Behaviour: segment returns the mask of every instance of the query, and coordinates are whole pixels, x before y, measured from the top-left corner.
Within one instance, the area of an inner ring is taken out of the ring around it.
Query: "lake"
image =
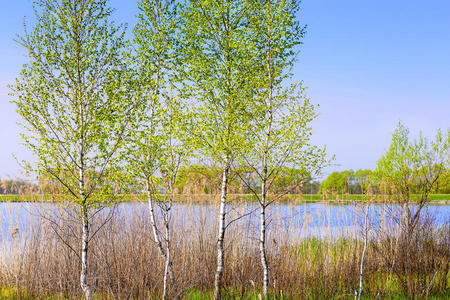
[[[347,236],[359,236],[364,223],[364,214],[361,205],[312,203],[304,203],[299,205],[281,204],[273,205],[268,210],[269,229],[288,231],[290,238],[295,239],[303,238],[312,236],[321,238]],[[30,224],[37,224],[41,214],[53,215],[59,207],[53,203],[10,203],[0,203],[0,235],[4,241],[11,239],[11,233],[24,237],[29,229]],[[209,227],[216,225],[216,213],[217,207],[213,205],[193,204],[185,204],[175,203],[171,212],[174,229],[188,223],[194,226],[200,222]],[[228,205],[228,221],[238,219],[230,227],[243,226],[249,231],[257,232],[259,219],[258,205],[249,203],[240,205]],[[396,215],[400,210],[400,206],[391,204],[374,204],[369,207],[369,220],[372,225],[378,226],[383,219],[385,223],[392,223]],[[450,223],[450,205],[430,205],[423,210],[423,214],[433,218],[435,226],[441,226]],[[115,211],[116,217],[120,216],[127,220],[132,220],[136,214],[147,214],[148,206],[146,202],[130,203],[118,204]],[[109,209],[105,209],[102,213],[106,215]],[[154,205],[157,212],[158,206]]]

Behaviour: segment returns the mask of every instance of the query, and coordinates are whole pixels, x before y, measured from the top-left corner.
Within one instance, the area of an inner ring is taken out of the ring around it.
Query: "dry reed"
[[[298,224],[292,210],[290,215],[282,214],[275,205],[271,212],[271,221],[268,241],[271,283],[270,291],[273,296],[289,299],[326,299],[331,298],[352,299],[359,286],[359,265],[363,245],[356,231],[348,231],[343,225],[339,234],[330,227],[330,217],[327,213],[317,212],[324,228],[328,228],[324,234],[307,235],[311,232],[311,212],[301,212],[305,222]],[[57,236],[54,230],[56,225],[42,218],[35,217],[28,220],[17,232],[3,229],[0,235],[3,241],[0,257],[0,287],[12,289],[18,298],[36,297],[75,298],[80,299],[82,295],[79,285],[79,260],[77,256],[79,227],[66,218],[55,218],[60,229]],[[448,295],[450,244],[450,230],[447,225],[437,229],[429,219],[423,221],[406,246],[405,240],[394,228],[385,224],[381,227],[372,226],[372,232],[365,258],[363,294],[367,297],[385,297],[397,294],[413,297],[427,297],[431,295]],[[140,299],[157,298],[161,294],[164,263],[158,254],[152,238],[148,215],[144,205],[124,205],[90,242],[90,280],[97,296],[103,299]],[[182,214],[175,213],[171,221],[174,230],[172,239],[175,280],[175,287],[170,290],[171,297],[194,298],[201,294],[207,298],[214,281],[216,228],[213,215],[214,209],[209,206],[185,205]],[[231,298],[258,298],[262,281],[259,260],[256,222],[247,216],[232,224],[227,232],[224,282],[227,295]],[[241,206],[232,213],[236,216],[249,211],[250,206]],[[96,224],[100,224],[105,214],[99,214]]]

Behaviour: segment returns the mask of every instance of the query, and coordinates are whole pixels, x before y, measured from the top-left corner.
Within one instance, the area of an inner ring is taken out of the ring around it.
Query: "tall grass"
[[[276,206],[272,209],[268,245],[268,255],[271,271],[271,283],[270,292],[275,298],[292,299],[353,299],[356,291],[359,287],[359,267],[363,244],[357,231],[342,227],[339,234],[330,228],[330,218],[326,213],[319,216],[325,231],[311,236],[310,222],[306,221],[302,224],[295,223],[293,216],[281,215]],[[60,229],[56,235],[52,222],[35,216],[17,230],[1,230],[0,275],[0,292],[20,298],[82,298],[79,286],[78,236],[80,232],[79,226],[67,218],[54,218]],[[395,228],[386,223],[371,228],[371,234],[365,258],[363,293],[365,298],[384,297],[445,297],[449,295],[450,226],[434,227],[430,219],[424,219],[408,245],[402,244],[403,238]],[[161,295],[164,264],[153,242],[147,211],[141,204],[119,209],[114,216],[97,234],[91,242],[90,271],[95,294],[102,299],[156,299]],[[183,214],[177,215],[171,220],[174,230],[172,239],[175,280],[175,290],[170,291],[170,297],[180,296],[191,299],[208,299],[213,288],[216,250],[216,227],[212,217],[213,209],[207,206],[186,205]],[[259,259],[256,222],[250,217],[246,217],[232,224],[227,232],[224,281],[226,293],[229,299],[259,299],[262,281]],[[249,211],[249,207],[241,206],[229,214],[236,216]],[[105,214],[99,214],[96,224],[100,224]],[[66,212],[60,211],[61,217]]]

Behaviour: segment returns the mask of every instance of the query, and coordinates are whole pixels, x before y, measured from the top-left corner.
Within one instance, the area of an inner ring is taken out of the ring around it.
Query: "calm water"
[[[295,238],[307,236],[317,236],[321,237],[330,236],[355,235],[360,231],[363,223],[364,215],[361,206],[349,205],[330,205],[318,203],[307,203],[298,205],[274,205],[268,210],[269,227],[287,231]],[[39,214],[46,213],[50,215],[58,207],[54,204],[44,203],[40,204],[34,203],[0,203],[0,235],[4,240],[8,240],[12,232],[17,231],[22,236],[26,235],[28,228],[39,221]],[[175,227],[185,224],[193,224],[200,222],[209,226],[213,226],[217,223],[215,218],[217,207],[210,205],[175,204],[172,210],[172,220]],[[259,219],[258,206],[254,204],[249,204],[238,206],[228,206],[228,220],[232,220],[242,215],[246,215],[233,224],[233,226],[245,224],[250,230],[257,230]],[[393,214],[401,208],[397,205],[370,205],[369,212],[370,223],[378,225],[382,219],[389,223],[393,221]],[[431,205],[422,211],[434,219],[434,224],[438,226],[450,223],[450,205]],[[148,207],[146,203],[123,203],[118,205],[115,214],[127,218],[132,218],[137,213],[147,213]],[[102,213],[106,214],[107,210]]]

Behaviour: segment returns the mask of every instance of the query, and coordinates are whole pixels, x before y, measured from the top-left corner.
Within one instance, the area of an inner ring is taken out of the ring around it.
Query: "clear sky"
[[[304,0],[298,17],[301,22],[308,25],[307,33],[296,65],[293,71],[295,80],[302,80],[309,88],[307,92],[313,102],[320,105],[320,117],[313,123],[315,144],[327,144],[328,153],[336,155],[335,165],[325,171],[346,169],[374,168],[377,160],[388,147],[391,134],[399,120],[403,121],[415,136],[420,130],[427,136],[433,136],[437,128],[448,129],[450,124],[450,1],[386,0],[373,1],[355,0]],[[31,159],[30,155],[20,143],[18,117],[8,95],[7,85],[13,82],[26,58],[24,49],[13,41],[15,34],[23,32],[23,19],[25,15],[30,22],[34,19],[30,0],[0,0],[0,176],[21,176],[21,169],[13,157],[13,153],[20,159]],[[130,29],[135,22],[136,0],[111,0],[110,5],[116,9],[114,17],[117,21],[128,23]]]

